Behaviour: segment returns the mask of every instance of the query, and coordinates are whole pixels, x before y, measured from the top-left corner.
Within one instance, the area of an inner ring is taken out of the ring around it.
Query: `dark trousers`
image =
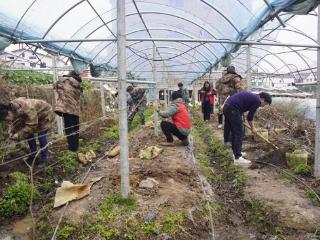
[[[79,130],[80,128],[79,123],[80,125],[79,117],[75,115],[64,113],[63,116],[65,131],[66,136],[67,134],[67,140],[69,148],[69,150],[74,152],[78,151],[79,147]]]
[[[48,130],[43,130],[45,131],[42,131],[37,134],[38,136],[39,144],[41,149],[41,161],[45,163],[47,163],[48,157],[48,148],[47,144],[48,144],[46,136],[48,132]],[[37,153],[37,148],[36,139],[34,134],[30,134],[27,139],[27,140],[31,153],[28,158],[28,159],[33,160],[35,157]],[[42,149],[43,148],[45,149]]]
[[[243,123],[241,113],[236,109],[232,107],[230,107],[226,105],[223,110],[225,118],[224,133],[224,142],[228,142],[230,134],[231,132],[232,146],[233,153],[235,157],[236,158],[242,157],[241,156],[242,147],[243,135]]]
[[[220,114],[219,112],[218,117],[218,124],[222,124],[223,122],[223,114]]]
[[[162,121],[161,123],[161,127],[162,131],[166,137],[168,143],[169,142],[173,142],[173,135],[177,137],[178,139],[182,141],[186,139],[188,137],[184,135],[178,130],[178,129],[176,125],[170,122],[166,121]]]
[[[204,120],[210,120],[210,115],[212,111],[212,104],[211,106],[210,101],[205,101],[203,102],[202,103],[202,111],[204,116]]]
[[[128,118],[128,123],[129,127],[131,125],[134,118],[137,113],[138,113],[140,117],[140,121],[141,125],[144,125],[145,123],[145,117],[144,115],[145,107],[144,105],[140,105],[139,107],[135,109],[135,111],[130,114]]]

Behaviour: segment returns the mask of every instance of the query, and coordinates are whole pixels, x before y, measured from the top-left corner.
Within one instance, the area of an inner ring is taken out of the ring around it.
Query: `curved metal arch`
[[[292,47],[288,47],[288,48],[297,54],[301,59],[308,67],[308,68],[312,68],[311,67],[308,62],[307,62],[303,56],[303,55],[298,52]],[[279,41],[267,39],[264,40],[269,41],[279,43]],[[311,72],[316,80],[316,78],[317,78],[315,73],[312,71]],[[300,73],[299,74],[300,76]]]
[[[256,63],[251,66],[251,69],[259,63],[261,58],[262,59],[265,61],[270,65],[270,62],[265,60],[264,58],[270,55],[274,56],[275,57],[281,61],[285,66],[286,64],[286,63],[283,59],[278,56],[274,54],[270,51],[259,47],[253,46],[250,48],[262,50],[268,53],[263,56],[258,56],[251,53],[250,55],[255,57],[260,58]],[[291,71],[293,71],[289,68],[288,66],[288,70]],[[273,69],[276,70],[276,68]]]
[[[206,32],[215,39],[217,39],[213,34],[206,29],[200,25],[186,18],[172,14],[160,12],[146,11],[148,12],[141,12],[141,14],[156,14],[170,16],[181,19],[194,25]],[[87,38],[89,37],[101,28],[105,26],[106,25],[102,24],[92,31],[87,35],[84,37]],[[129,13],[131,14],[126,14],[125,17],[134,16],[134,15],[138,15],[138,13]],[[79,48],[82,43],[81,41],[72,52],[73,53]],[[115,18],[105,23],[108,24],[113,22],[116,21],[116,18]],[[221,45],[225,50],[227,53],[227,50],[225,46],[221,43],[218,45]],[[59,50],[59,51],[63,50],[64,46],[63,48]]]
[[[162,30],[171,32],[175,32],[188,37],[192,38],[194,36],[189,35],[179,31],[175,30],[168,29],[162,28],[149,28],[149,30]],[[210,49],[209,49],[205,44],[201,46],[205,48],[213,55],[214,55],[216,59],[218,59],[217,55]],[[127,37],[128,35],[143,31],[147,31],[144,29],[139,29],[137,30],[136,30],[126,34]],[[98,52],[100,53],[111,44],[109,43],[100,51]],[[176,42],[182,44],[190,47],[192,47],[186,43],[180,42]],[[92,61],[96,58],[98,54],[92,59]],[[201,47],[200,45],[199,47]],[[114,57],[113,55],[112,57]]]
[[[246,66],[247,65],[242,62],[238,61],[234,61],[234,62],[243,66],[245,66],[243,69],[242,67],[243,71],[244,72],[245,72],[247,68]],[[267,73],[267,71],[262,67],[258,65],[256,66],[261,69],[263,72],[264,73],[268,74]]]
[[[275,54],[268,50],[264,49],[260,47],[255,46],[254,48],[253,46],[253,48],[262,50],[268,53],[269,54],[267,54],[263,57],[268,57],[266,56],[271,55],[277,58],[278,58],[285,66],[286,64],[288,69],[291,73],[292,69],[290,69],[289,64],[286,63],[281,57],[276,54]]]
[[[130,71],[133,71],[139,66],[143,64],[149,60],[144,60],[143,62],[138,64],[138,65],[134,67],[135,68]],[[189,60],[191,59],[186,58],[183,56],[180,57],[186,60],[191,63],[192,63],[194,62]],[[204,71],[203,70],[200,66],[195,64],[194,66],[197,67],[200,71]],[[204,61],[195,61],[200,63]],[[175,60],[175,62],[180,62],[177,60]]]
[[[70,37],[72,38],[81,30],[87,25],[96,20],[99,17],[94,17],[94,18],[90,20],[86,23],[76,30],[76,32]],[[188,14],[190,14],[190,13],[182,9],[176,8],[175,7],[162,4],[159,5],[163,5],[174,9],[178,9],[179,11],[184,12]],[[115,10],[117,8],[113,8],[109,10],[100,14],[100,16],[108,13]],[[61,49],[63,49],[66,45],[68,43],[65,43],[62,47]],[[211,28],[217,31],[218,33],[219,31],[219,30],[215,28]],[[197,18],[199,17],[195,16],[193,16]],[[140,1],[138,2],[142,2],[144,1]],[[199,20],[203,21],[202,19]],[[157,3],[158,5],[160,4],[158,3]],[[226,15],[225,17],[227,18]]]
[[[172,57],[170,57],[167,59],[159,60],[163,62],[165,61],[169,61],[175,59],[184,55],[190,56],[192,58],[200,62],[199,59],[190,54],[186,51],[183,51],[178,48],[172,47],[162,46],[158,48],[168,49],[167,48],[181,53],[182,54],[177,54],[174,52],[165,52],[162,54],[176,54]],[[148,48],[142,49],[136,52],[143,52],[141,51],[145,50],[153,49],[150,47]],[[135,49],[129,49],[135,54],[136,54]],[[206,61],[200,61],[202,62],[206,62],[210,64],[210,60]],[[145,53],[144,55],[148,56],[148,55],[150,56],[152,55],[150,54]],[[152,60],[152,58],[150,57],[151,58],[147,58],[148,61]],[[206,68],[205,64],[200,63]]]
[[[148,4],[152,4],[157,5],[164,6],[168,8],[173,9],[177,11],[179,11],[184,13],[190,15],[195,18],[198,19],[204,23],[208,25],[214,30],[223,35],[223,32],[219,31],[219,29],[217,28],[213,28],[211,24],[207,23],[206,20],[202,19],[197,16],[192,13],[194,12],[186,11],[186,10],[181,8],[175,7],[171,5],[160,3],[151,2],[147,2],[139,0],[135,0],[135,2],[138,2]],[[231,20],[225,15],[221,13],[222,12],[216,9],[212,9],[220,15],[222,14],[224,16],[222,16],[230,25]],[[228,20],[230,21],[229,23]]]
[[[205,61],[197,61],[199,62],[194,62],[186,63],[175,65],[166,65],[166,68],[175,67],[187,65],[196,63],[201,62],[207,62]],[[177,62],[179,62],[178,60]]]
[[[213,9],[227,21],[237,32],[239,35],[240,33],[240,32],[236,27],[230,20],[231,19],[229,19],[217,9],[211,4],[203,0],[199,0],[208,6],[212,9]]]
[[[196,50],[197,47],[201,47],[199,46],[194,47],[196,48],[190,49],[187,51],[186,52],[193,50],[197,51],[200,55],[207,59],[208,61],[205,62],[210,62],[210,60],[200,52]],[[108,61],[107,64],[112,61],[113,58],[117,56],[116,52]],[[127,60],[130,56],[131,57],[134,55],[138,56],[139,58],[139,55],[135,54],[134,54],[134,50],[133,50],[130,48],[129,48],[133,53],[133,54],[128,57]],[[142,42],[140,41],[141,42],[134,43],[128,46],[129,47],[131,47],[131,46]],[[153,49],[151,47],[143,49],[144,50]],[[164,61],[168,60],[169,59],[164,59]],[[187,45],[185,45],[189,47],[191,46]],[[160,48],[162,47],[157,47]],[[152,59],[147,59],[150,60]]]
[[[54,26],[68,13],[72,10],[79,5],[84,2],[86,2],[86,0],[81,0],[75,4],[68,9],[59,16],[49,27],[45,33],[42,37],[42,39],[44,39]]]
[[[14,36],[14,35],[22,20],[30,9],[35,3],[37,0],[34,0],[29,6],[23,14],[19,20],[14,30],[11,35],[11,37]]]
[[[300,30],[295,28],[296,27],[290,26],[292,25],[286,24],[289,26],[293,28],[294,28],[294,30],[292,29],[283,28],[276,30],[279,31],[283,31],[292,32],[302,36],[309,39],[315,43],[316,44],[318,44],[318,41],[310,36],[311,35],[306,34]]]
[[[273,64],[263,58],[263,57],[251,54],[251,56],[258,58],[258,60],[255,64],[251,66],[251,69],[255,66],[261,61],[264,61],[269,65],[275,70],[277,69]],[[238,57],[237,59],[244,60],[245,60],[247,59],[241,58]]]
[[[198,53],[204,58],[208,61],[205,61],[210,63],[211,62],[210,59],[209,59],[200,52],[195,49],[200,46],[196,46],[195,48],[191,49],[190,49],[187,51],[180,51],[187,54],[188,55],[190,55],[186,53],[188,53],[188,51],[194,50],[198,52],[196,53]],[[148,50],[153,48],[149,47],[147,48],[145,48],[141,50],[139,48],[139,52],[143,51],[144,50]],[[178,50],[177,48],[169,47],[164,47],[162,46],[157,48],[168,48]],[[138,55],[133,52],[133,54],[126,58],[128,59],[135,55]],[[111,58],[113,59],[116,55],[116,54]],[[170,60],[168,59],[164,59],[164,61]],[[111,60],[107,62],[109,62],[112,60],[110,59]],[[131,46],[134,44],[130,45]],[[188,44],[187,46],[189,47]],[[178,55],[177,57],[179,57]]]
[[[202,53],[198,51],[197,51],[201,56],[207,60],[206,62],[210,62],[210,61],[206,56],[202,55]],[[178,50],[177,48],[171,47],[165,47],[159,46],[161,47],[157,47],[160,49],[162,48],[166,48]],[[139,49],[139,51],[142,51],[152,49],[150,46],[149,48]],[[137,55],[133,53],[133,54],[127,57],[127,59],[131,58],[133,56],[137,56]],[[186,51],[183,51],[182,54],[186,54],[189,55]],[[163,61],[167,61],[171,59],[163,59]],[[196,50],[196,48],[192,49],[189,50]],[[178,55],[177,57],[179,57]]]
[[[183,55],[186,54],[188,56],[190,56],[198,61],[200,60],[196,58],[190,54],[177,48],[173,47],[166,47],[162,46],[164,47],[158,47],[158,49],[168,49],[175,50],[179,52],[180,51]],[[145,48],[138,51],[141,52],[145,50],[150,50],[152,49],[150,46],[149,48]],[[206,58],[205,59],[209,61],[206,61],[210,63],[210,60]],[[165,58],[164,61],[168,61],[169,59],[166,60]],[[202,65],[206,68],[206,67],[203,63]],[[178,56],[176,57],[181,57],[182,55]]]
[[[130,71],[132,71],[136,70],[137,67],[143,63],[148,61],[150,60],[145,60],[145,61],[134,67],[135,68]],[[182,58],[190,62],[193,62],[191,60],[183,56],[179,57]],[[196,65],[193,66],[196,66],[200,71],[204,71],[203,70],[200,66]],[[199,60],[195,58],[193,58],[197,60],[197,62],[201,63],[204,61],[199,61]],[[179,62],[177,60],[174,61]]]

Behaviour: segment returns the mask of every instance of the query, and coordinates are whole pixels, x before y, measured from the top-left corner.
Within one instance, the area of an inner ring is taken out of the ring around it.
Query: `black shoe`
[[[46,162],[44,162],[40,163],[37,167],[37,170],[43,170],[46,166],[47,165]]]

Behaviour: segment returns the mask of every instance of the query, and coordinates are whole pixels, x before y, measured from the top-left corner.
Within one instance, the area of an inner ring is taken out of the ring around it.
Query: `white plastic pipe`
[[[315,145],[315,159],[314,168],[315,172],[314,173],[315,177],[319,178],[320,176],[320,50],[318,47],[317,52],[317,84],[316,99],[317,97],[316,106],[316,126]],[[318,22],[317,31],[318,43],[320,43],[320,7],[318,7]]]
[[[129,173],[128,150],[128,132],[127,109],[126,84],[126,49],[125,16],[125,0],[118,0],[117,3],[117,52],[118,54],[117,59],[117,63],[119,98],[119,123],[120,149],[120,162],[121,184],[121,193],[123,198],[127,198],[129,194],[130,189],[129,182]]]

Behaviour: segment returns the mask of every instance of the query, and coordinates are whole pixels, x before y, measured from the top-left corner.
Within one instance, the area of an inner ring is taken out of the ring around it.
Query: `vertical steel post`
[[[251,47],[249,44],[246,50],[246,54],[247,66],[246,76],[247,84],[247,89],[250,90],[251,88]]]
[[[154,99],[153,99],[156,104],[159,104],[159,100],[158,102],[159,96],[157,83],[156,74],[156,47],[154,43],[153,45],[153,73],[154,91]],[[154,131],[156,137],[157,135],[158,137],[158,114],[155,110],[153,116]]]
[[[53,83],[54,83],[59,80],[58,79],[57,62],[57,57],[54,55],[53,54],[52,61],[53,78]],[[55,115],[56,119],[58,133],[59,135],[63,135],[63,122],[61,117],[57,115],[56,116]],[[56,91],[54,91],[55,104],[57,100],[58,99],[58,95]]]
[[[105,98],[105,94],[104,89],[103,82],[100,82],[100,88],[101,104],[102,116],[105,117],[106,117],[106,109]]]
[[[315,177],[319,178],[320,176],[320,50],[318,47],[317,49],[317,85],[316,98],[317,96],[316,105],[316,121],[315,150],[315,160],[314,167],[315,171],[314,173]],[[318,7],[318,21],[317,32],[318,44],[320,44],[320,7]]]
[[[127,109],[126,82],[126,42],[125,19],[125,0],[117,0],[117,61],[118,69],[117,67],[118,77],[119,101],[119,125],[120,147],[120,161],[121,183],[121,191],[122,197],[127,198],[129,194],[130,189],[129,182],[129,173],[128,150],[128,132]]]

